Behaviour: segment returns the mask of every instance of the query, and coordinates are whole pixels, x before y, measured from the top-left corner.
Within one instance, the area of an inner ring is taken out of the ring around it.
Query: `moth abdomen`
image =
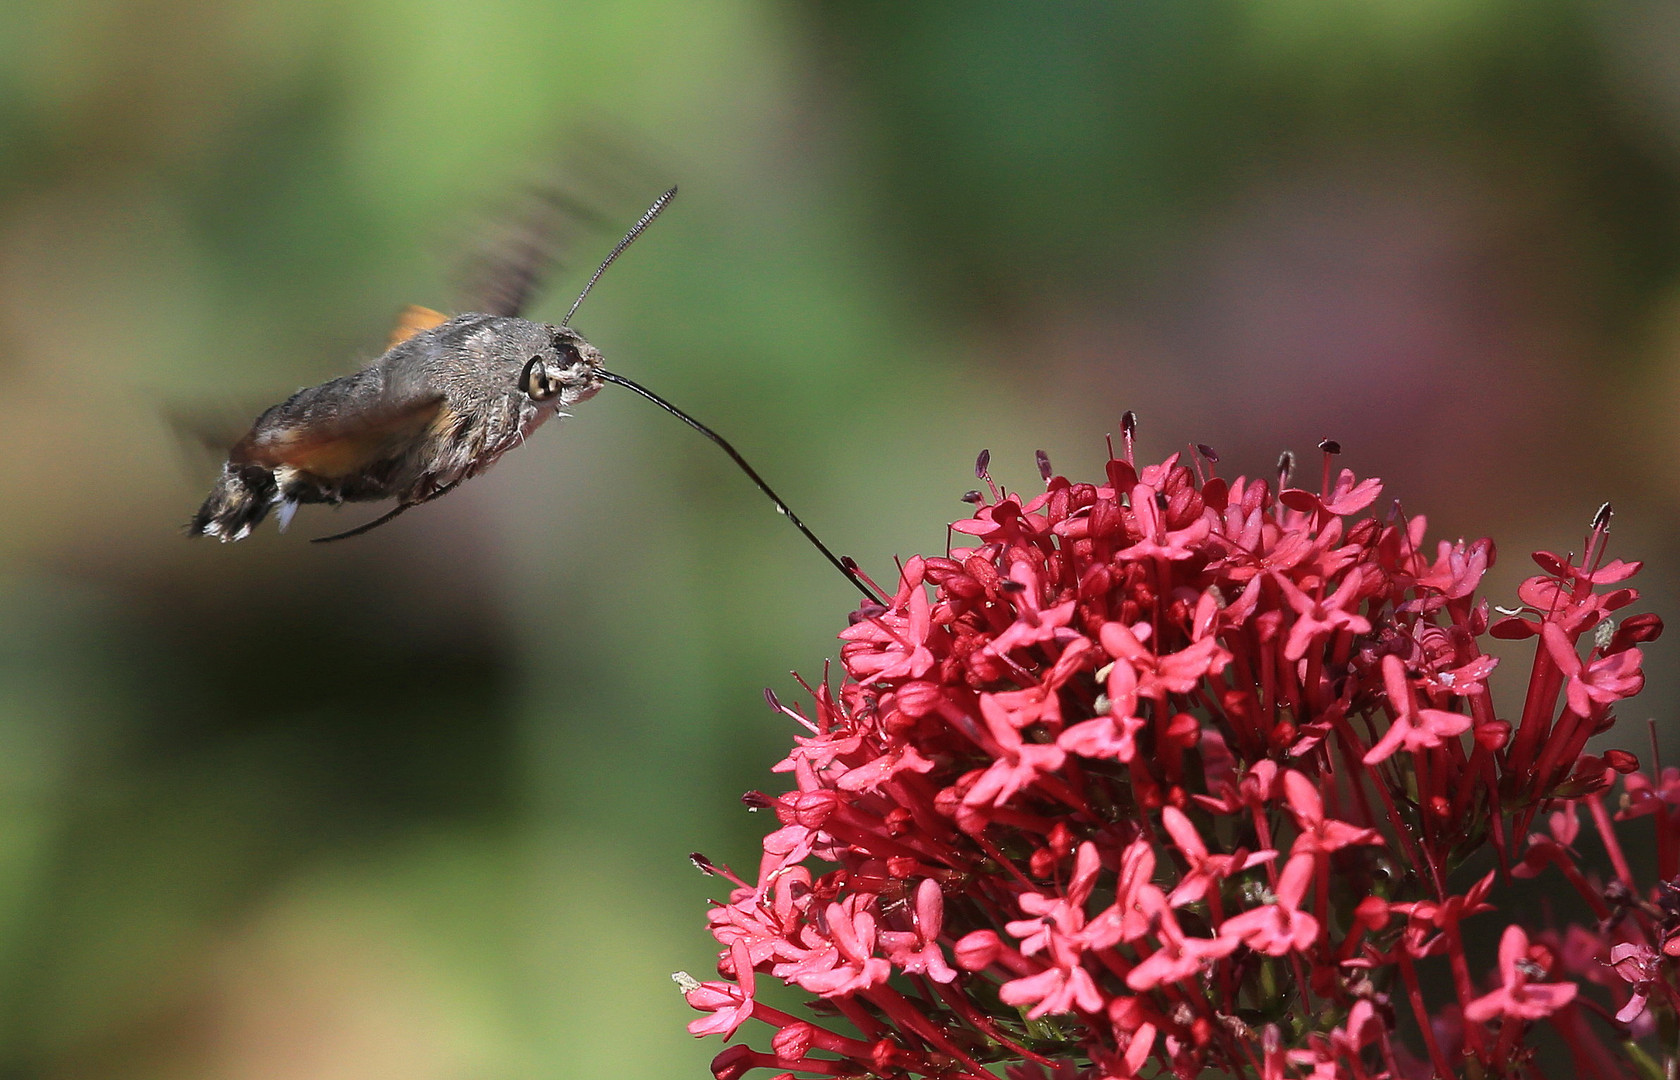
[[[275,502],[277,484],[272,471],[256,464],[236,465],[230,461],[224,467],[211,492],[187,526],[187,533],[192,536],[213,536],[225,542],[242,539],[266,517]]]

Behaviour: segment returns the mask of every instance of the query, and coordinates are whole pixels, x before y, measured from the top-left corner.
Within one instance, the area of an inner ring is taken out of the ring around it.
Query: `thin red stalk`
[[[892,1029],[874,1016],[857,997],[850,995],[844,995],[828,999],[835,1009],[857,1028],[866,1038],[875,1041],[887,1035]]]
[[[1637,887],[1633,874],[1622,849],[1611,818],[1600,795],[1588,795],[1585,800],[1619,881],[1631,891],[1636,891]]]
[[[996,1080],[995,1076],[988,1071],[948,1038],[897,991],[883,984],[868,991],[886,1011],[942,1052],[960,1061],[972,1071],[973,1080]]]
[[[1054,1065],[1054,1060],[1044,1056],[1016,1042],[1000,1029],[992,1019],[984,1014],[953,984],[942,984],[923,979],[923,985],[928,987],[956,1013],[987,1037],[1019,1054],[1026,1059],[1045,1066]]]
[[[1567,775],[1590,736],[1590,728],[1585,718],[1566,707],[1559,716],[1534,768],[1534,783],[1531,790],[1536,797],[1543,797],[1556,787]]]
[[[1447,952],[1454,989],[1461,1006],[1467,1006],[1476,996],[1464,949],[1459,920],[1455,917],[1449,917],[1447,924],[1440,928],[1451,944]],[[1466,1021],[1463,1025],[1466,1044],[1471,1051],[1479,1054],[1484,1044],[1482,1025]]]
[[[1550,732],[1551,722],[1557,696],[1561,688],[1561,673],[1537,636],[1535,652],[1523,708],[1507,756],[1506,769],[1509,773],[1526,778],[1532,777],[1536,752]]]
[[[1432,1017],[1425,1005],[1415,969],[1404,936],[1396,945],[1394,954],[1400,965],[1402,981],[1406,989],[1407,997],[1437,1076],[1442,1077],[1452,1076],[1452,1071],[1436,1041],[1431,1023]]]
[[[1391,782],[1383,774],[1384,765],[1380,764],[1374,768],[1364,767],[1375,776],[1376,782],[1371,785],[1382,801],[1393,841],[1400,845],[1414,865],[1421,866],[1427,863],[1422,851],[1415,846],[1415,839],[1403,821],[1391,797]],[[1361,748],[1360,741],[1345,719],[1337,725],[1337,731],[1353,748],[1353,753],[1358,754]]]

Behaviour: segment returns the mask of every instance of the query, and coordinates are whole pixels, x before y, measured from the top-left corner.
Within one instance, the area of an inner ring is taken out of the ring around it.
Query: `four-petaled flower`
[[[1471,726],[1471,718],[1464,714],[1438,709],[1418,706],[1399,657],[1389,654],[1381,659],[1383,680],[1390,704],[1396,712],[1385,735],[1363,756],[1364,764],[1371,765],[1384,761],[1403,748],[1412,752],[1440,747],[1449,738],[1461,734]]]
[[[1529,937],[1519,925],[1506,927],[1499,946],[1499,964],[1500,986],[1485,996],[1475,999],[1464,1007],[1465,1019],[1482,1024],[1496,1017],[1529,1021],[1540,1019],[1558,1011],[1574,1000],[1579,990],[1575,983],[1548,983],[1533,981],[1538,972],[1529,957]]]

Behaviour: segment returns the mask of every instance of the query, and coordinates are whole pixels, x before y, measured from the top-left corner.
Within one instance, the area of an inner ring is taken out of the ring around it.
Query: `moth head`
[[[535,404],[562,409],[592,397],[603,385],[598,373],[602,363],[601,355],[580,335],[568,327],[549,327],[549,343],[528,358],[519,374],[518,389]]]

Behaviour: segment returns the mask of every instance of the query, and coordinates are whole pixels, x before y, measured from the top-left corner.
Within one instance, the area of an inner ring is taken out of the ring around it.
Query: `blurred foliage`
[[[912,257],[939,271],[939,289],[952,299],[976,304],[967,317],[1007,319],[1022,307],[1130,272],[1144,274],[1238,189],[1265,174],[1412,154],[1462,167],[1530,207],[1533,223],[1597,257],[1589,282],[1605,328],[1617,327],[1671,279],[1680,252],[1674,172],[1623,115],[1591,9],[1572,3],[1319,4],[1160,1],[1134,4],[1072,4],[1050,19],[1032,5],[981,5],[956,21],[932,5],[826,3],[822,43],[850,97],[868,116],[860,137],[879,183],[874,202]]]
[[[1651,560],[1650,606],[1672,615],[1680,340],[1680,61],[1662,47],[1680,20],[1658,3],[1253,0],[1056,4],[294,3],[42,0],[0,8],[0,759],[0,1077],[292,1077],[702,1076],[707,1058],[667,973],[712,964],[690,849],[749,868],[761,828],[734,796],[762,785],[789,732],[758,700],[767,682],[791,701],[790,667],[817,678],[854,597],[721,458],[668,418],[611,390],[461,491],[357,542],[315,549],[303,541],[361,517],[305,510],[293,530],[222,548],[178,537],[214,467],[171,432],[168,416],[211,416],[235,430],[268,402],[371,357],[401,304],[450,305],[453,265],[508,195],[558,169],[609,191],[616,222],[579,241],[536,314],[558,318],[593,263],[666,182],[684,195],[592,295],[576,322],[612,361],[728,434],[831,544],[887,579],[895,556],[938,548],[982,445],[1007,483],[1031,484],[1039,446],[1069,475],[1092,475],[1121,409],[1142,412],[1146,453],[1211,442],[1233,471],[1268,472],[1276,451],[1331,435],[1444,535],[1495,535],[1508,591],[1531,547],[1571,547],[1603,497],[1619,508],[1618,553]],[[1672,654],[1659,642],[1645,708],[1673,711]]]

